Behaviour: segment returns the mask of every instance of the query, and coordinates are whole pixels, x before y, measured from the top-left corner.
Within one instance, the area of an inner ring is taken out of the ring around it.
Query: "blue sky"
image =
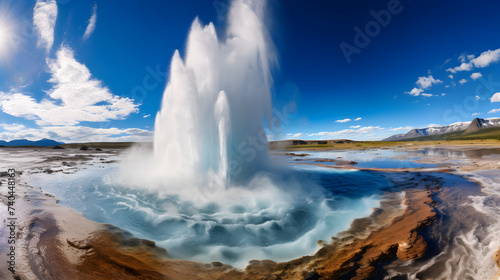
[[[475,117],[490,118],[500,115],[500,78],[500,35],[499,1],[433,1],[427,0],[385,1],[307,1],[273,0],[268,3],[267,22],[278,56],[278,66],[274,71],[274,127],[268,130],[270,139],[323,139],[346,138],[361,140],[379,139],[414,128],[468,121]],[[74,0],[30,1],[4,1],[0,2],[0,138],[7,140],[23,138],[35,140],[46,137],[66,142],[109,141],[147,141],[151,139],[155,116],[164,90],[170,60],[175,50],[179,49],[182,56],[189,26],[197,15],[203,23],[213,22],[218,30],[223,30],[229,1],[78,1]]]

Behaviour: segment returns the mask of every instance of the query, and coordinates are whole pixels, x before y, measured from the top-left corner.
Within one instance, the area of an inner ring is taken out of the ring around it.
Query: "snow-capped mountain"
[[[494,118],[486,119],[476,118],[471,122],[469,126],[464,133],[465,134],[471,133],[483,129],[494,127],[500,127],[500,118]]]
[[[470,122],[459,122],[444,126],[437,126],[429,127],[425,128],[413,129],[408,132],[404,134],[399,134],[391,136],[381,141],[395,141],[408,139],[426,136],[439,135],[447,133],[454,132],[464,131],[464,134],[471,133],[483,129],[493,127],[500,127],[500,118],[493,118],[485,119],[477,118]]]

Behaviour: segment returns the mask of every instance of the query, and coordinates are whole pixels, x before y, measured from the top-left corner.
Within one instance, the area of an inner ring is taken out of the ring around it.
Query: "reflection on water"
[[[401,151],[378,149],[373,150],[363,150],[341,151],[334,150],[330,151],[306,151],[307,156],[274,155],[273,158],[275,161],[296,162],[311,163],[313,164],[318,163],[326,165],[335,165],[342,161],[354,161],[358,164],[355,164],[356,167],[365,168],[431,168],[439,166],[438,164],[433,164],[414,162],[420,159],[420,157],[411,155],[406,151],[401,150]],[[329,162],[323,160],[326,159],[332,160]]]
[[[426,148],[416,151],[416,153],[423,154],[427,156],[432,156],[455,157],[480,157],[492,155],[500,155],[500,148],[484,148],[470,149],[458,150],[443,148]]]

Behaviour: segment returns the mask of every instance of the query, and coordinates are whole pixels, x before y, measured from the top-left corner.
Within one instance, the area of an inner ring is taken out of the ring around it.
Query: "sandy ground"
[[[117,158],[120,150],[82,151],[75,149],[56,150],[45,148],[0,148],[0,172],[15,167],[16,185],[15,214],[16,220],[15,273],[8,271],[7,262],[10,249],[7,243],[10,231],[4,226],[0,232],[0,279],[220,279],[336,279],[342,277],[349,279],[365,279],[374,273],[381,262],[397,258],[404,260],[418,259],[426,253],[427,245],[419,232],[435,220],[434,197],[440,190],[440,179],[427,173],[444,172],[466,176],[473,181],[474,172],[482,170],[497,170],[500,166],[500,156],[492,154],[478,152],[479,147],[463,146],[448,147],[440,145],[441,153],[423,156],[422,162],[444,164],[438,168],[426,169],[383,169],[383,171],[395,174],[393,179],[400,185],[404,193],[404,208],[397,207],[399,203],[396,198],[386,201],[368,217],[354,221],[350,229],[327,241],[318,241],[322,247],[314,256],[307,256],[279,264],[269,260],[251,261],[246,270],[238,270],[218,262],[207,264],[168,259],[167,251],[155,246],[154,242],[137,239],[115,227],[96,223],[85,219],[81,214],[59,205],[56,199],[35,186],[29,186],[24,180],[32,174],[43,172],[49,174],[60,172],[72,173],[89,166],[100,166],[105,167]],[[0,213],[6,224],[9,220],[6,173],[2,176]],[[334,168],[357,168],[350,166],[324,166]],[[418,147],[404,149],[417,152]],[[481,149],[493,149],[499,147],[481,147]],[[376,169],[362,168],[376,172]]]

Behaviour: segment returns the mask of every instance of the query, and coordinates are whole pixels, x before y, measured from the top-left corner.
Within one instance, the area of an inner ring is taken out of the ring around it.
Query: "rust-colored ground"
[[[136,239],[127,239],[121,234],[107,230],[100,233],[86,243],[81,241],[78,245],[73,241],[60,246],[69,246],[86,251],[80,262],[66,271],[72,279],[178,279],[183,280],[202,279],[334,279],[347,275],[352,279],[364,279],[373,273],[376,265],[382,261],[397,257],[403,260],[415,259],[423,256],[427,249],[426,242],[418,232],[433,221],[436,215],[433,211],[433,193],[439,189],[435,188],[406,190],[405,197],[406,208],[404,214],[394,219],[390,225],[374,231],[365,238],[358,238],[348,235],[342,239],[337,239],[326,245],[313,256],[308,256],[287,262],[277,263],[268,260],[260,261],[252,261],[245,270],[238,270],[220,263],[204,264],[188,261],[170,260],[166,258],[167,254],[150,242]]]

